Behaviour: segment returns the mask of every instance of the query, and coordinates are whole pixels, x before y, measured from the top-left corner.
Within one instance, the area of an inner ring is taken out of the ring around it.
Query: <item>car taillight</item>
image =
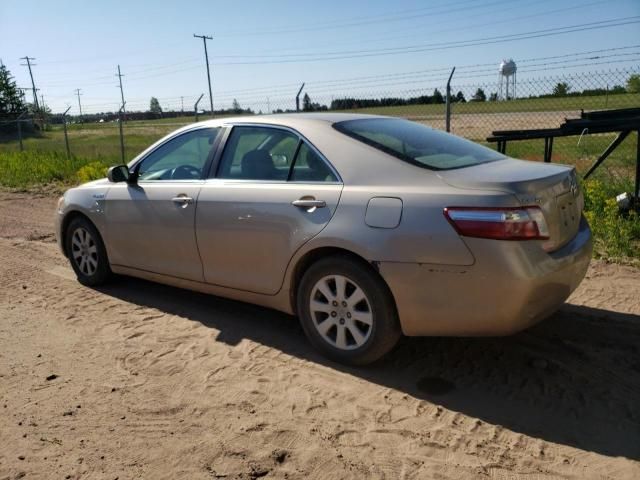
[[[508,208],[457,207],[449,207],[444,209],[444,215],[460,235],[471,237],[505,240],[516,240],[549,239],[549,231],[543,213],[539,207]]]

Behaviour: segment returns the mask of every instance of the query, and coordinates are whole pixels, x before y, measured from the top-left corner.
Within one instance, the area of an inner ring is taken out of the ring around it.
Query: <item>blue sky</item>
[[[492,70],[504,58],[514,57],[522,72],[518,77],[551,75],[559,67],[557,58],[532,63],[531,59],[638,45],[639,48],[602,52],[619,56],[589,61],[598,65],[566,67],[565,71],[635,67],[640,65],[640,23],[518,40],[486,39],[617,19],[616,23],[638,21],[640,16],[640,0],[409,0],[379,1],[318,0],[152,1],[0,1],[0,58],[22,87],[30,87],[27,69],[18,58],[28,55],[37,58],[33,71],[37,87],[55,113],[72,106],[70,113],[77,113],[76,87],[82,89],[83,111],[92,112],[117,110],[120,97],[115,74],[120,63],[128,110],[146,110],[151,96],[157,97],[164,108],[180,108],[183,96],[186,110],[207,87],[202,41],[192,37],[193,33],[212,35],[214,39],[208,43],[215,107],[229,107],[233,98],[256,109],[291,108],[298,85],[304,81],[312,99],[328,103],[333,96],[372,94],[430,93],[434,86],[444,86],[450,66],[486,65],[459,69],[453,83],[494,82]],[[585,64],[584,57],[566,57],[565,65]],[[527,63],[541,66],[538,72],[525,73]],[[466,40],[477,45],[458,46]]]

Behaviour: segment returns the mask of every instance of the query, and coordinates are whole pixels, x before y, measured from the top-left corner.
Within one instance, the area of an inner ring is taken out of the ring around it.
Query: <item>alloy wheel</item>
[[[98,251],[96,243],[92,236],[85,228],[80,227],[75,229],[72,235],[71,243],[73,259],[79,269],[84,275],[91,276],[95,273],[98,267]]]
[[[350,279],[341,275],[330,275],[322,278],[315,284],[311,291],[310,302],[310,311],[314,326],[323,339],[331,345],[342,350],[352,350],[363,346],[370,337],[373,327],[373,316],[370,302],[363,289]]]

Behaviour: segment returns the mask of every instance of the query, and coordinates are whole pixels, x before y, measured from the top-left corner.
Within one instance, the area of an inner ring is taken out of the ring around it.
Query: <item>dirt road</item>
[[[640,478],[640,270],[595,262],[582,286],[558,314],[529,331],[504,339],[405,339],[384,362],[369,368],[349,369],[326,361],[311,350],[294,319],[273,311],[123,277],[99,291],[80,286],[53,242],[51,222],[54,197],[0,193],[0,479],[106,479],[405,478]]]

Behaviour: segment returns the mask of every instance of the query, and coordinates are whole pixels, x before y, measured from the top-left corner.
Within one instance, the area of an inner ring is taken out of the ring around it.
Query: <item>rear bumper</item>
[[[408,263],[380,262],[380,272],[394,294],[403,333],[410,336],[482,336],[507,335],[526,328],[553,313],[577,287],[585,276],[592,255],[592,241],[590,228],[583,217],[578,233],[572,241],[559,250],[550,254],[543,251],[537,242],[512,242],[464,238],[477,260],[471,267]]]

